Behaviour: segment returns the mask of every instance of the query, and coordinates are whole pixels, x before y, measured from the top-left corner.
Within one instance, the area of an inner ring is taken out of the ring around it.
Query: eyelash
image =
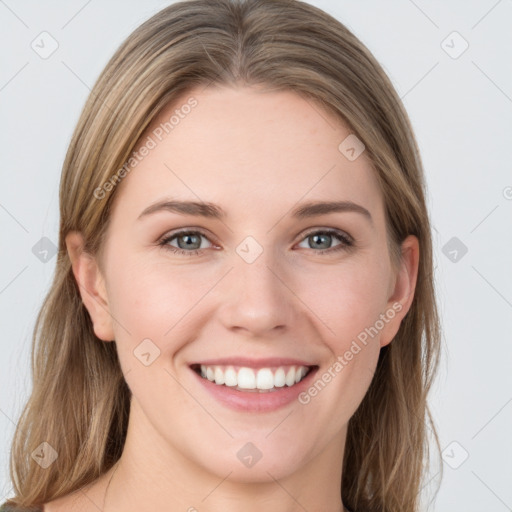
[[[332,248],[317,250],[311,249],[317,254],[321,255],[332,254],[342,250],[348,250],[354,246],[354,243],[350,237],[334,229],[324,229],[322,230],[314,230],[307,233],[304,236],[301,240],[301,242],[311,236],[316,234],[331,235],[342,243]],[[208,236],[204,232],[197,230],[183,230],[163,237],[158,243],[158,245],[175,254],[190,256],[198,255],[203,249],[196,249],[188,251],[169,245],[170,241],[182,235],[199,235],[208,239]]]

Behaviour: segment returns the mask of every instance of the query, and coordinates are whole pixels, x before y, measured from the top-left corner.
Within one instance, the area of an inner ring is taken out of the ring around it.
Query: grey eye
[[[178,242],[178,247],[182,249],[199,249],[201,245],[201,235],[195,234],[191,234],[187,233],[185,234],[180,234],[175,237]]]
[[[336,232],[326,231],[317,231],[309,234],[305,236],[303,243],[307,241],[308,245],[306,248],[311,249],[328,250],[336,246],[341,245],[350,245],[349,241],[340,234]],[[333,245],[333,241],[336,241],[337,239],[338,243]]]

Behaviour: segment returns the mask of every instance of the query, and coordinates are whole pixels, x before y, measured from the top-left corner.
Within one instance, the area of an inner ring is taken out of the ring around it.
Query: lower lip
[[[275,391],[263,392],[262,393],[250,391],[246,392],[240,391],[224,385],[218,385],[202,377],[192,369],[191,370],[194,375],[211,395],[222,404],[234,410],[248,412],[270,412],[281,408],[298,399],[299,394],[305,391],[310,385],[310,384],[319,367],[315,367],[298,383],[290,387],[286,386],[279,388]]]

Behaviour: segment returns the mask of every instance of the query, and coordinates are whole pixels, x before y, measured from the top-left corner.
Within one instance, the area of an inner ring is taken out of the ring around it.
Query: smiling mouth
[[[202,378],[211,382],[219,386],[228,387],[235,390],[243,392],[257,392],[261,393],[278,391],[283,388],[292,387],[300,382],[312,371],[317,369],[318,365],[307,366],[295,365],[291,365],[271,367],[265,367],[257,369],[242,366],[224,365],[207,365],[193,364],[189,367]]]

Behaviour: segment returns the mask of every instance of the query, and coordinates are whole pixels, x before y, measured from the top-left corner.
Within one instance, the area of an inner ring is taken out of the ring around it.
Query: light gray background
[[[512,1],[429,1],[396,0],[386,1],[310,1],[347,25],[373,52],[393,81],[409,112],[422,154],[428,186],[428,202],[433,222],[437,289],[444,331],[443,364],[430,400],[444,451],[443,461],[433,462],[432,481],[423,489],[424,510],[444,512],[500,512],[512,509],[512,343],[512,270],[512,68]],[[43,236],[58,243],[58,187],[61,167],[70,137],[90,88],[119,43],[140,23],[171,2],[130,0],[48,2],[0,0],[0,109],[2,118],[0,212],[1,237],[0,294],[1,327],[0,350],[0,499],[12,495],[8,475],[8,457],[14,426],[31,387],[29,356],[33,324],[54,272],[55,256],[44,264],[31,250]],[[42,59],[30,46],[44,30],[50,33],[60,46],[48,59]],[[444,478],[436,500],[431,497],[440,463],[444,464]],[[460,55],[466,40],[470,47]],[[461,244],[468,248],[462,256]]]

